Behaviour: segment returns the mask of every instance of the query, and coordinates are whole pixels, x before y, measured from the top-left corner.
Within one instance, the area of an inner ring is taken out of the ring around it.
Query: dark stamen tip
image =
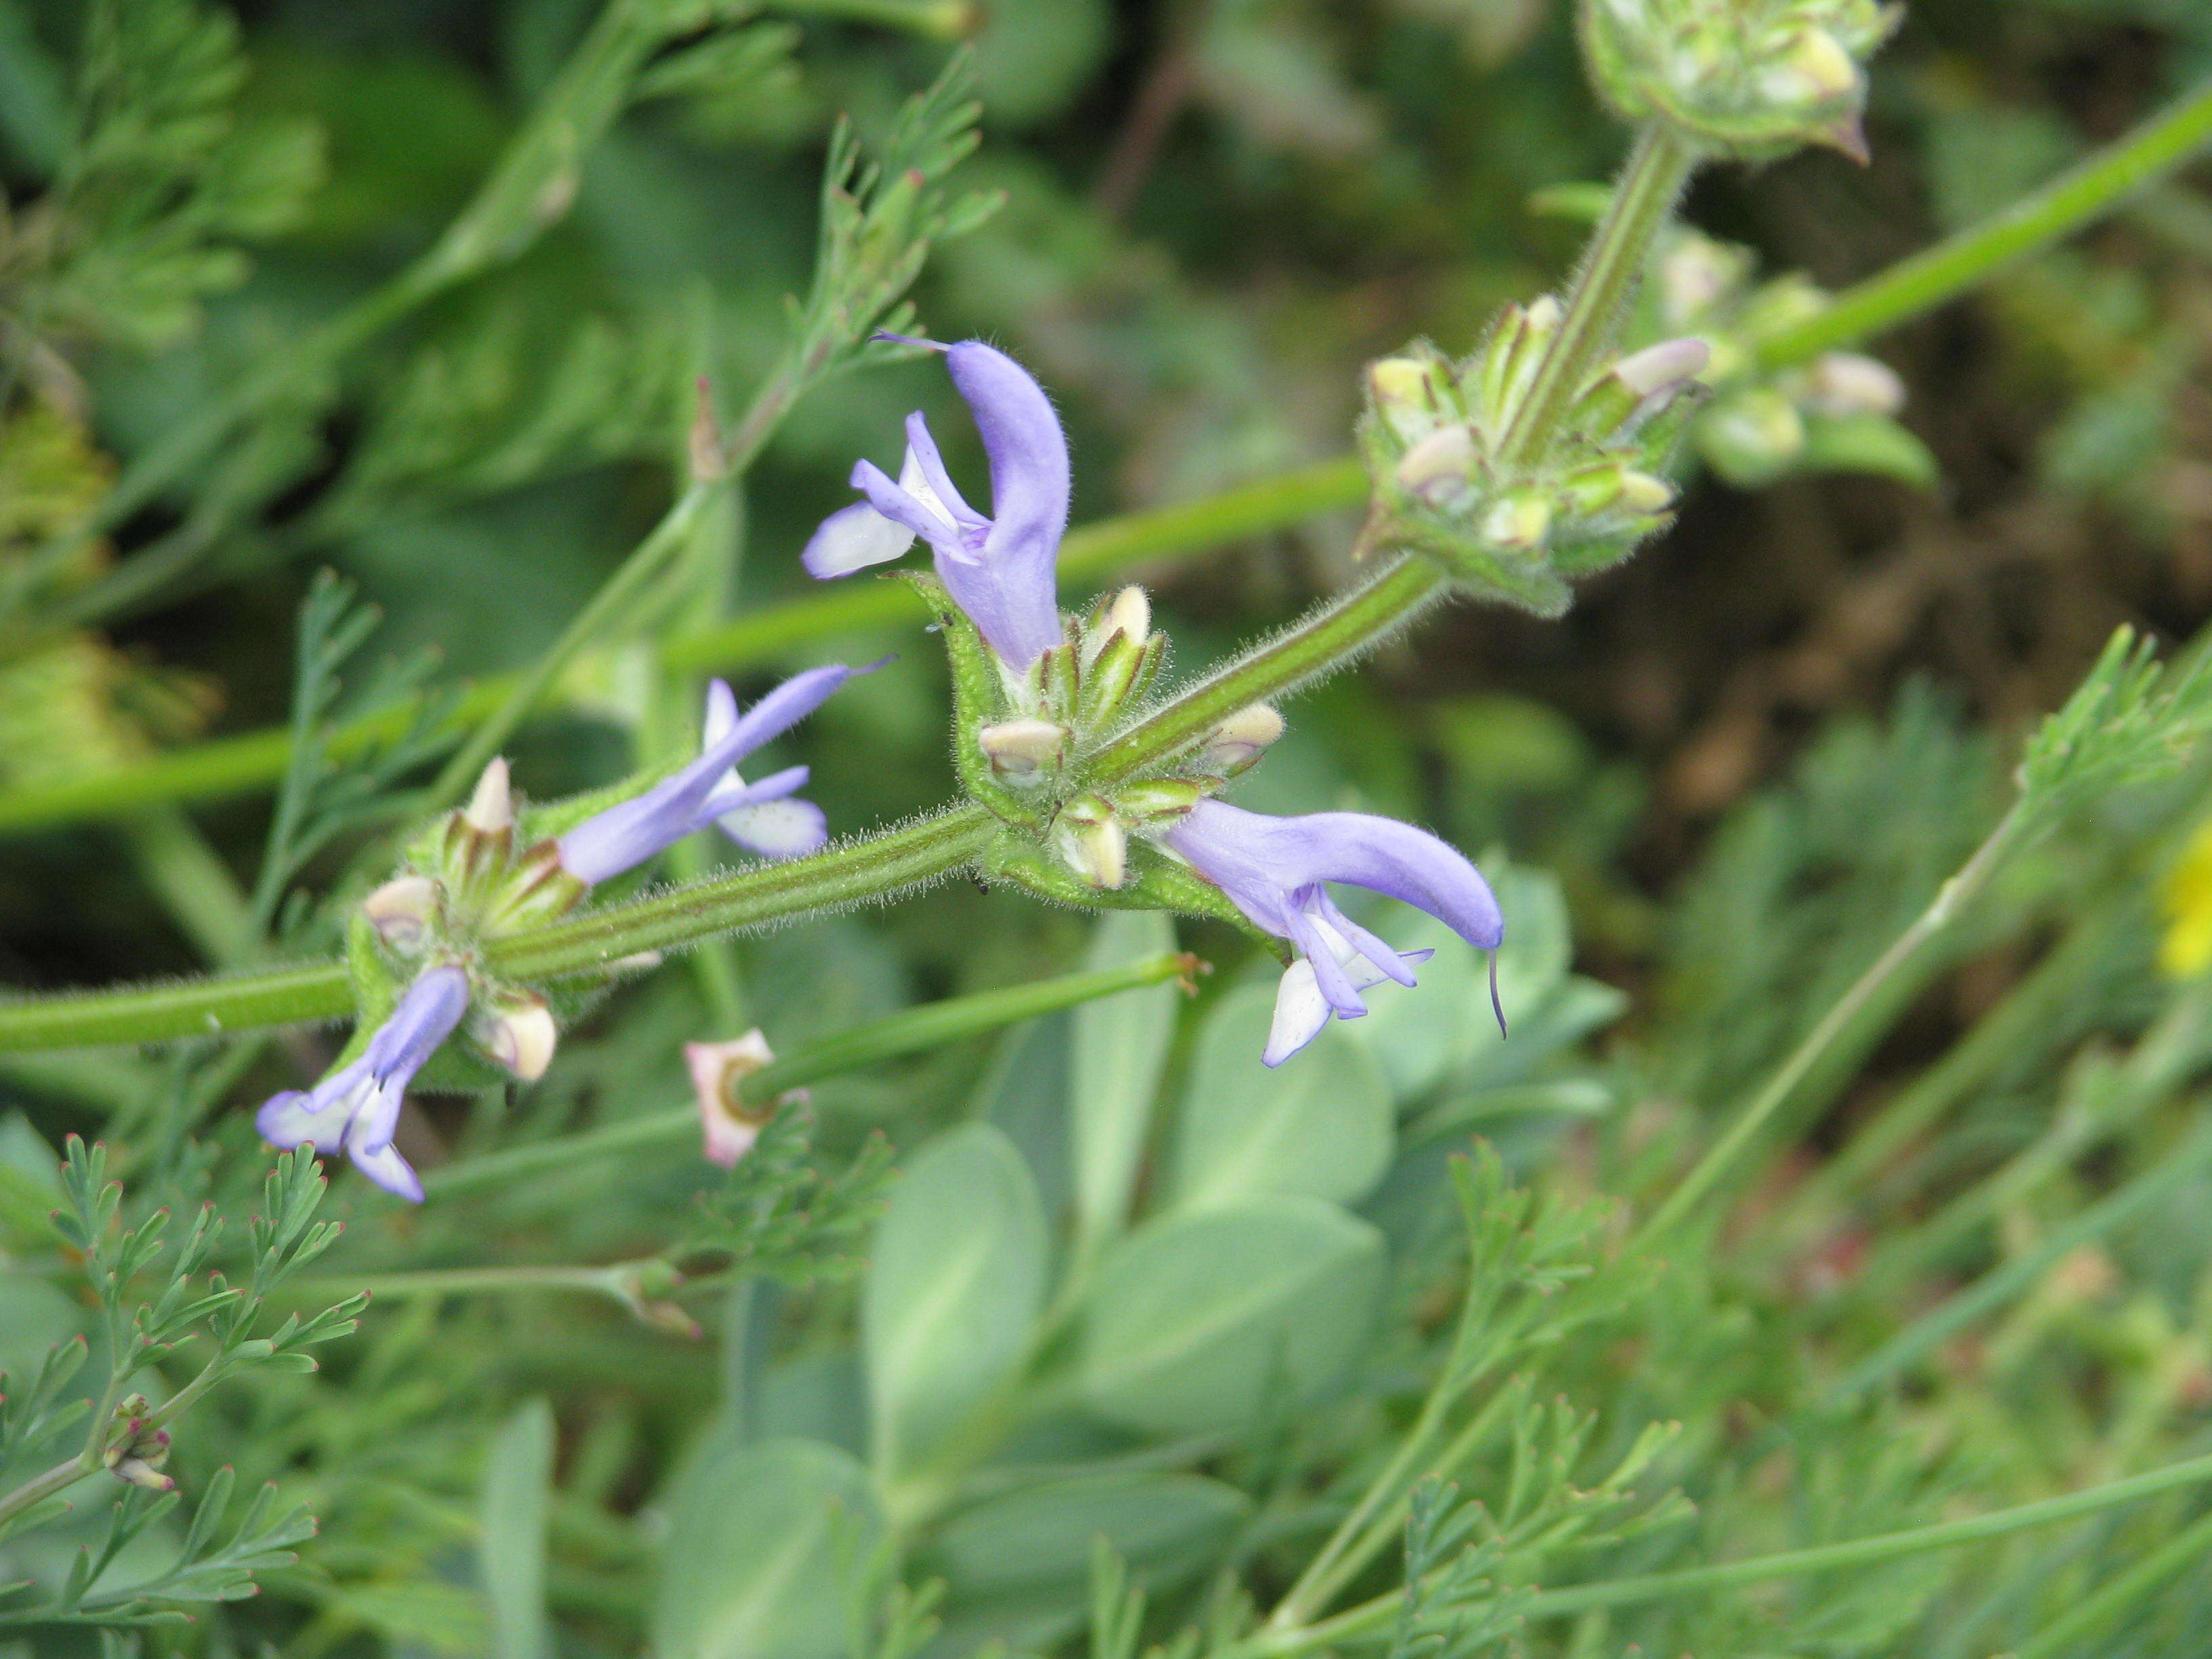
[[[1498,985],[1497,951],[1488,952],[1488,976],[1491,998],[1502,1039],[1510,1036],[1506,1018],[1503,1010]]]

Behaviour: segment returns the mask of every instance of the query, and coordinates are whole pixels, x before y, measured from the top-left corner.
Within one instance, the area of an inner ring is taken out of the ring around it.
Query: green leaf
[[[1270,1197],[1219,1210],[1159,1218],[1134,1232],[1105,1259],[1089,1300],[1079,1364],[1082,1395],[1101,1415],[1157,1433],[1231,1431],[1252,1424],[1275,1387],[1286,1387],[1294,1403],[1310,1406],[1334,1390],[1354,1365],[1370,1333],[1382,1285],[1385,1253],[1379,1231],[1334,1206],[1308,1197]]]
[[[1002,1132],[987,1124],[971,1124],[951,1131],[928,1145],[904,1173],[872,1244],[860,1318],[871,1396],[873,1459],[887,1473],[909,1468],[1021,1361],[1042,1303],[1046,1277],[1046,1231],[1040,1202],[1026,1164]]]
[[[529,1401],[509,1419],[493,1443],[480,1491],[479,1570],[490,1613],[493,1635],[492,1652],[501,1659],[541,1659],[550,1651],[544,1601],[547,1538],[556,1429],[550,1407],[543,1398]]]
[[[1137,1583],[1155,1589],[1187,1581],[1209,1568],[1251,1509],[1249,1498],[1231,1486],[1193,1474],[1150,1472],[1091,1474],[1035,1486],[975,1506],[948,1522],[916,1565],[920,1573],[943,1577],[950,1592],[940,1652],[968,1653],[995,1639],[1025,1652],[1053,1649],[1082,1624],[1091,1604],[1090,1561],[1100,1545],[1127,1563]]]
[[[744,1446],[728,1432],[703,1447],[680,1479],[670,1506],[670,1525],[653,1619],[653,1651],[657,1659],[844,1659],[854,1601],[864,1593],[865,1565],[884,1528],[866,1474],[852,1457],[831,1446],[794,1438]]]
[[[1906,428],[1882,415],[1867,413],[1846,416],[1812,416],[1805,421],[1806,442],[1797,465],[1805,471],[1856,473],[1883,477],[1921,489],[1934,489],[1941,481],[1941,465],[1925,443]]]
[[[1255,1196],[1284,1193],[1351,1203],[1371,1190],[1388,1168],[1395,1143],[1392,1098],[1382,1073],[1366,1049],[1334,1021],[1300,1054],[1272,1071],[1260,1061],[1273,1012],[1273,985],[1252,985],[1231,993],[1211,1013],[1200,1035],[1182,1106],[1173,1167],[1176,1204],[1185,1210],[1216,1208]]]
[[[1103,999],[1084,1006],[1074,1015],[1070,1085],[1073,1104],[1073,1176],[1078,1237],[1086,1248],[1119,1234],[1123,1228],[1175,1024],[1176,993],[1172,984],[1163,984]],[[1108,912],[1100,918],[1085,966],[1090,971],[1107,970],[1174,951],[1176,943],[1171,921],[1164,912]]]
[[[999,1595],[1047,1586],[1066,1586],[1079,1604],[1095,1540],[1102,1538],[1129,1564],[1141,1583],[1158,1583],[1193,1576],[1249,1510],[1249,1500],[1235,1488],[1201,1476],[1160,1472],[1094,1474],[1033,1486],[969,1509],[944,1525],[923,1560],[926,1571],[944,1575],[954,1598]]]

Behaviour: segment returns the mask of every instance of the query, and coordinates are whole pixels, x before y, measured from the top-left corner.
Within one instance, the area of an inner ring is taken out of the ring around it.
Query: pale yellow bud
[[[1133,585],[1123,588],[1107,608],[1099,628],[1100,638],[1109,638],[1118,630],[1133,645],[1143,645],[1149,636],[1151,616],[1148,598],[1143,587]]]
[[[1518,493],[1498,501],[1484,517],[1480,532],[1484,539],[1494,546],[1512,551],[1525,551],[1541,546],[1551,528],[1552,511],[1549,503],[1540,496]]]
[[[1399,460],[1395,471],[1397,481],[1408,489],[1422,494],[1443,482],[1465,479],[1472,471],[1476,457],[1474,441],[1468,427],[1455,425],[1441,428],[1413,445]]]
[[[508,763],[504,757],[495,757],[487,765],[476,787],[464,815],[467,825],[480,833],[493,834],[512,828],[514,822]]]
[[[1676,498],[1673,485],[1653,475],[1632,470],[1621,473],[1619,504],[1628,511],[1643,515],[1655,514],[1668,508]]]
[[[1069,733],[1067,728],[1052,721],[1033,718],[1023,718],[981,727],[977,732],[977,744],[989,760],[994,774],[1010,784],[1039,783],[1058,769],[1065,755]]]
[[[1823,101],[1841,99],[1858,90],[1861,70],[1849,52],[1833,33],[1824,28],[1811,27],[1800,33],[1790,46],[1784,59],[1787,65]]]
[[[1230,715],[1209,735],[1200,758],[1201,766],[1230,775],[1249,767],[1267,747],[1281,738],[1285,726],[1282,715],[1268,703],[1255,702]]]
[[[434,883],[424,876],[410,875],[392,878],[370,893],[363,901],[363,912],[386,945],[404,954],[419,948],[438,909],[438,890]]]
[[[1816,413],[1838,416],[1869,414],[1890,416],[1900,412],[1906,400],[1906,386],[1895,371],[1876,359],[1856,353],[1831,352],[1818,358],[1809,369],[1807,406]]]
[[[1692,380],[1705,369],[1712,353],[1706,341],[1694,337],[1684,337],[1659,343],[1619,361],[1613,371],[1626,389],[1640,399]]]
[[[495,1062],[523,1081],[534,1081],[544,1075],[554,1054],[558,1040],[558,1028],[543,999],[533,995],[507,1006],[485,1023],[478,1036],[483,1049]]]

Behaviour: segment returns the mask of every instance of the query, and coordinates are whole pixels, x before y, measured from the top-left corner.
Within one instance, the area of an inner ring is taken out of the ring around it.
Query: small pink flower
[[[738,1091],[743,1079],[772,1062],[774,1055],[758,1028],[737,1039],[718,1043],[686,1042],[684,1051],[694,1085],[703,1129],[703,1157],[725,1168],[731,1168],[751,1148],[775,1108],[756,1106],[744,1100]]]

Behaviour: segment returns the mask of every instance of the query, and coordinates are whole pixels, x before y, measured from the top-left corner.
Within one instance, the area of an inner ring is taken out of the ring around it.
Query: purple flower
[[[558,839],[562,868],[587,884],[595,884],[635,867],[708,823],[718,823],[732,839],[764,858],[781,859],[813,851],[826,841],[826,822],[818,807],[791,797],[808,781],[809,768],[793,767],[748,785],[736,773],[735,763],[811,713],[858,671],[836,664],[804,672],[783,683],[741,716],[727,684],[718,680],[708,686],[700,757],[657,785],[580,823]]]
[[[826,580],[901,556],[918,535],[933,547],[938,574],[1000,659],[1021,670],[1062,638],[1054,569],[1069,511],[1070,466],[1065,435],[1048,397],[1036,380],[1010,357],[978,340],[941,346],[955,385],[971,409],[988,458],[994,519],[970,508],[952,483],[920,411],[905,422],[908,442],[900,477],[895,483],[868,460],[857,463],[849,481],[868,498],[830,516],[810,541],[802,557],[810,574]]]
[[[363,1173],[388,1192],[418,1203],[424,1195],[419,1179],[392,1143],[405,1090],[416,1073],[460,1022],[470,1004],[470,985],[464,971],[449,964],[428,969],[410,985],[387,1020],[373,1035],[360,1056],[319,1082],[312,1091],[286,1091],[270,1097],[257,1114],[257,1126],[265,1139],[283,1149],[310,1143],[327,1152],[343,1147]]]
[[[1409,987],[1418,982],[1412,968],[1431,952],[1400,952],[1344,915],[1328,895],[1327,882],[1348,883],[1401,900],[1441,920],[1477,947],[1493,953],[1503,940],[1503,919],[1492,890],[1471,862],[1442,840],[1398,821],[1366,814],[1336,811],[1277,818],[1205,799],[1160,837],[1166,846],[1220,889],[1255,926],[1296,944],[1300,954],[1282,979],[1263,1063],[1277,1066],[1317,1036],[1331,1015],[1351,1019],[1368,1012],[1360,993],[1388,979]],[[1491,990],[1497,1006],[1494,954]]]

